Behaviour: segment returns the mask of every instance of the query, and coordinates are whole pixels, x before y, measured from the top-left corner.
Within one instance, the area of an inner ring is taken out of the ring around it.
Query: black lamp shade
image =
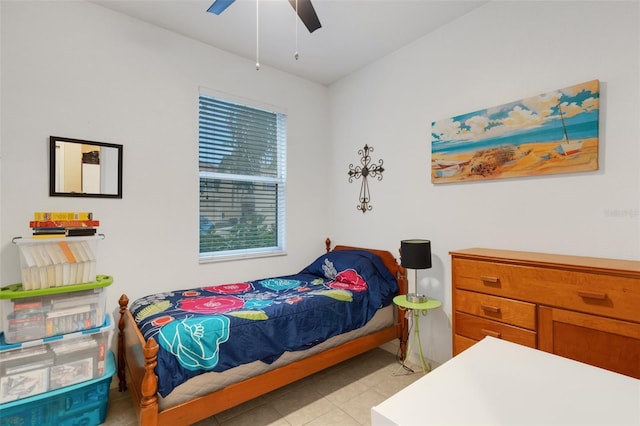
[[[401,241],[401,265],[406,268],[413,269],[427,269],[432,267],[431,250],[430,241],[421,239],[409,239]]]

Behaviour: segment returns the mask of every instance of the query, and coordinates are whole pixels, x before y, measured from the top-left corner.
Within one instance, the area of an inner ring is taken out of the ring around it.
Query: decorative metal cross
[[[361,165],[356,167],[352,164],[349,165],[349,182],[352,183],[354,178],[355,179],[362,177],[362,182],[359,197],[359,204],[356,208],[364,213],[373,209],[369,203],[371,199],[367,177],[376,177],[379,181],[383,178],[382,174],[384,171],[382,159],[378,160],[378,164],[370,164],[371,160],[369,153],[374,151],[374,149],[366,144],[365,145],[363,150],[358,150],[358,154],[362,157],[360,160]]]

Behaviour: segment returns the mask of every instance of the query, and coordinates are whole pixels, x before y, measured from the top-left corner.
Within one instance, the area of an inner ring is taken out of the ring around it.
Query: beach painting
[[[598,170],[599,80],[594,80],[522,100],[438,121],[432,123],[432,141],[431,174],[433,183],[443,183],[579,172]]]

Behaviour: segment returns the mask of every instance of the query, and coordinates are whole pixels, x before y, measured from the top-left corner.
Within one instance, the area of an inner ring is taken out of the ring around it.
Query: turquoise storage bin
[[[109,350],[107,357],[105,373],[102,377],[27,398],[0,405],[0,426],[96,426],[105,422],[107,413],[111,380],[116,370],[115,355]]]

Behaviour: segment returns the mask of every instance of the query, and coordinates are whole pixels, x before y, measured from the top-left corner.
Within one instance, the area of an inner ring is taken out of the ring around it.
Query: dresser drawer
[[[461,290],[455,290],[454,295],[456,310],[462,312],[506,323],[531,330],[536,330],[536,304],[501,297]]]
[[[467,349],[477,342],[477,341],[454,333],[453,338],[453,356],[455,356]]]
[[[493,337],[500,338],[534,348],[536,347],[536,333],[532,331],[491,320],[459,312],[455,312],[455,333],[462,336],[478,341],[488,335]]]
[[[614,318],[640,322],[640,280],[636,279],[610,275],[554,270],[547,270],[540,277],[536,285],[538,292],[535,296],[539,304],[565,308]]]
[[[525,299],[530,300],[532,289],[531,284],[525,284],[530,280],[522,275],[525,274],[530,276],[541,270],[534,269],[527,274],[527,267],[490,262],[454,258],[452,262],[453,284],[455,288],[474,291],[506,297]]]
[[[616,318],[640,322],[640,279],[601,273],[582,272],[569,269],[542,268],[463,259],[453,259],[453,283],[455,288],[468,290],[517,299],[550,306],[566,308]]]

